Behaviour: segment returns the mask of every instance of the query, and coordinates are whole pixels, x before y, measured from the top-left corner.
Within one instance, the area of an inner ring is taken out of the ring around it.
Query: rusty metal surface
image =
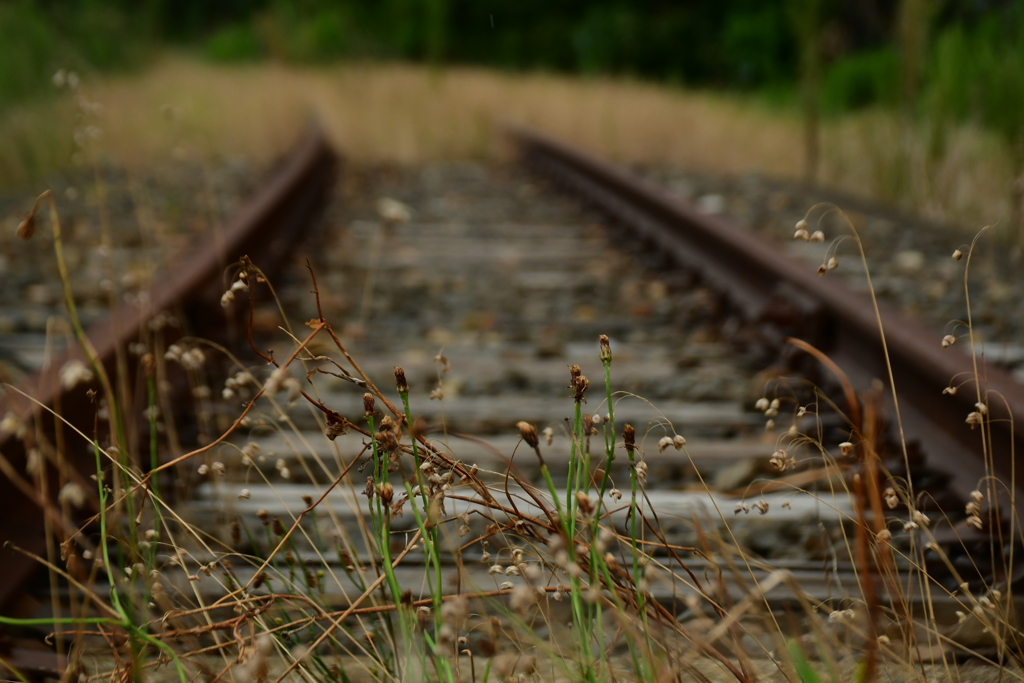
[[[508,132],[523,161],[631,227],[641,239],[673,258],[679,264],[699,271],[711,286],[728,294],[732,302],[753,320],[777,318],[781,312],[813,321],[816,343],[844,369],[858,389],[867,389],[876,377],[889,386],[885,352],[887,348],[907,442],[919,442],[931,466],[953,475],[953,492],[965,497],[986,473],[983,438],[990,438],[987,451],[996,475],[1024,490],[1024,469],[1013,468],[1013,454],[1023,438],[1013,431],[1010,415],[1024,415],[1024,387],[999,368],[979,362],[980,390],[992,414],[991,434],[971,429],[964,421],[979,399],[979,389],[973,381],[961,386],[955,396],[941,394],[951,381],[975,376],[971,358],[958,348],[942,349],[940,333],[879,302],[877,318],[871,297],[851,289],[837,278],[819,277],[812,268],[762,238],[722,218],[699,213],[692,205],[670,196],[659,187],[612,164],[530,130],[515,129]],[[879,333],[879,318],[885,335]]]
[[[334,184],[339,161],[319,127],[312,125],[251,198],[202,244],[195,244],[172,261],[172,265],[157,275],[146,306],[121,305],[87,331],[87,335],[108,372],[114,373],[116,350],[141,339],[144,326],[161,311],[178,311],[193,328],[206,332],[219,314],[220,328],[224,327],[219,303],[225,268],[246,254],[268,272],[281,263],[326,202]],[[0,417],[12,411],[25,423],[42,425],[43,435],[53,430],[53,420],[41,406],[53,407],[56,401],[65,420],[90,435],[97,406],[90,404],[85,391],[90,387],[79,384],[71,392],[60,386],[60,369],[72,359],[86,360],[76,345],[14,391],[9,389],[0,404]],[[0,545],[9,542],[39,554],[44,548],[43,516],[38,500],[26,495],[26,443],[11,433],[0,432],[0,466]],[[9,604],[39,564],[8,550],[0,550],[0,609]],[[81,442],[78,448],[68,446],[73,463],[86,475],[91,471],[92,456]],[[126,386],[135,387],[136,367],[130,367]],[[31,396],[38,404],[18,393]]]

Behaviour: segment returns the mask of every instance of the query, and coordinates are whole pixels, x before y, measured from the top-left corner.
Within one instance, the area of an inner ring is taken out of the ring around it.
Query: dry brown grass
[[[579,79],[541,74],[507,74],[479,69],[452,68],[439,75],[417,66],[394,64],[356,64],[318,69],[300,69],[278,65],[216,66],[179,56],[169,56],[144,74],[88,83],[88,96],[103,105],[103,145],[120,164],[143,165],[168,156],[174,149],[211,154],[241,154],[262,162],[283,151],[308,113],[315,113],[352,160],[409,163],[438,158],[493,157],[502,152],[494,131],[505,121],[537,127],[618,161],[674,165],[725,173],[760,172],[783,178],[798,178],[801,160],[800,125],[793,112],[770,108],[748,99],[613,79]],[[1008,164],[1002,148],[989,136],[970,128],[952,132],[948,153],[930,162],[923,157],[924,139],[911,141],[913,161],[909,170],[900,162],[900,136],[894,115],[872,111],[825,124],[822,175],[824,183],[863,196],[892,201],[973,227],[1008,215]],[[71,155],[75,105],[67,98],[21,106],[0,116],[0,185],[22,182],[67,162]],[[165,120],[163,104],[175,106],[181,114],[177,120]]]

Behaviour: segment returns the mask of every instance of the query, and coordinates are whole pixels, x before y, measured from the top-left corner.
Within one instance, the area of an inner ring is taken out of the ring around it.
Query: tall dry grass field
[[[115,161],[132,167],[152,163],[173,153],[210,155],[243,154],[259,163],[283,151],[307,116],[315,115],[353,161],[409,163],[438,158],[490,158],[502,154],[498,131],[504,123],[528,124],[620,162],[681,166],[731,174],[755,171],[786,179],[798,179],[802,155],[800,126],[795,112],[770,108],[751,99],[606,78],[582,79],[543,74],[510,74],[471,68],[451,68],[439,73],[403,64],[354,64],[311,70],[276,65],[216,66],[172,54],[144,74],[88,81],[90,97],[103,107],[100,117],[103,145]],[[1008,215],[1009,160],[993,137],[969,127],[952,131],[947,152],[940,158],[929,158],[924,138],[900,142],[901,129],[894,113],[871,111],[826,122],[823,129],[822,183],[862,196],[879,199],[970,226],[994,222]],[[75,125],[75,104],[67,98],[22,105],[0,114],[0,186],[22,183],[69,162],[75,146],[67,134]],[[900,149],[911,149],[911,172],[901,160]]]

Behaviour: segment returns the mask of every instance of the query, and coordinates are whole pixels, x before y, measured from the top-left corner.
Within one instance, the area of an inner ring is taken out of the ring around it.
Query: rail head
[[[140,339],[148,323],[161,312],[176,309],[218,311],[225,268],[244,255],[252,255],[263,268],[281,262],[324,203],[335,182],[340,159],[332,149],[321,127],[312,122],[299,140],[252,195],[220,228],[172,259],[168,267],[158,270],[143,306],[120,304],[85,332],[101,363],[113,374],[117,350]],[[85,394],[96,382],[66,388],[61,381],[60,372],[70,361],[88,362],[84,352],[75,344],[15,388],[7,388],[0,399],[0,417],[12,413],[20,424],[54,425],[50,418],[42,419],[49,408],[59,404],[62,419],[90,435],[96,408]],[[0,544],[9,541],[36,552],[42,551],[43,519],[37,498],[27,491],[20,473],[25,471],[27,446],[16,430],[0,429],[0,451],[3,467],[0,482]],[[0,608],[17,595],[19,588],[36,567],[23,556],[0,549]],[[73,453],[69,460],[85,473],[92,462],[88,453]]]
[[[997,473],[1008,481],[1015,476],[1017,487],[1024,490],[1024,473],[1013,466],[1013,452],[1024,443],[1013,430],[1012,415],[1024,415],[1024,386],[1000,368],[979,363],[980,387],[969,383],[954,395],[942,395],[949,382],[975,377],[972,358],[958,349],[942,349],[939,333],[864,293],[852,289],[839,278],[818,276],[814,270],[773,243],[721,217],[701,213],[688,202],[672,196],[653,183],[611,163],[531,129],[510,127],[506,132],[523,160],[564,181],[616,214],[675,249],[679,261],[694,264],[754,320],[761,317],[778,294],[808,299],[827,318],[840,360],[862,364],[861,380],[888,376],[887,355],[897,389],[945,434],[954,436],[956,442],[944,445],[936,434],[912,434],[913,439],[929,442],[928,452],[953,474],[972,472],[961,479],[983,475],[980,431],[971,431],[964,421],[980,399],[989,405],[995,439],[988,445]],[[976,480],[959,487],[968,491],[976,486]],[[965,460],[965,452],[977,457]]]

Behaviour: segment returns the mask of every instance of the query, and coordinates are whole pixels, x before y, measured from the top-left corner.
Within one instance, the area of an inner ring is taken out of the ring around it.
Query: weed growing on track
[[[781,476],[752,484],[732,501],[697,477],[711,513],[670,520],[649,502],[647,454],[655,449],[689,455],[685,438],[663,419],[638,428],[615,419],[616,407],[639,398],[614,392],[614,348],[605,336],[594,347],[604,381],[593,386],[580,365],[570,366],[566,405],[573,415],[560,433],[511,417],[526,453],[539,461],[540,481],[525,480],[512,465],[494,472],[464,461],[417,416],[404,370],[395,368],[395,389],[381,390],[365,372],[321,313],[301,336],[285,324],[292,351],[281,360],[252,344],[255,301],[274,295],[262,271],[243,259],[222,301],[229,306],[247,297],[253,366],[197,338],[165,339],[159,329],[148,329],[139,366],[144,398],[133,401],[95,359],[75,314],[66,267],[60,266],[69,317],[98,385],[95,433],[77,433],[95,457],[95,493],[49,501],[40,466],[34,479],[62,553],[47,563],[55,586],[68,587],[68,610],[43,619],[0,618],[0,625],[53,629],[69,646],[72,670],[88,679],[475,681],[519,680],[652,681],[774,678],[788,681],[958,678],[954,655],[973,651],[962,633],[972,628],[987,637],[994,672],[1019,678],[1017,628],[1011,586],[960,573],[938,541],[924,506],[927,494],[881,466],[880,394],[857,395],[825,354],[795,341],[838,376],[841,399],[801,382],[774,382],[756,406],[778,438],[773,463]],[[858,588],[838,584],[835,595],[814,595],[804,575],[757,557],[741,539],[742,525],[803,503],[820,505],[826,577],[848,565]],[[199,390],[201,421],[228,421],[220,436],[190,453],[167,453],[161,434],[171,416],[155,409],[170,402],[159,379],[186,373],[194,390],[225,378],[220,403]],[[996,519],[996,479],[984,480],[965,511],[970,524],[986,527]],[[189,517],[188,494],[215,502],[236,497],[239,509]],[[295,448],[269,468],[255,444],[270,433]],[[291,404],[305,406],[323,434],[323,444],[311,442]],[[346,414],[331,405],[331,382],[361,398]],[[70,525],[67,505],[75,500],[96,513],[79,528]],[[554,438],[569,441],[564,475],[552,467]],[[47,196],[56,259],[63,262],[59,223],[51,197]],[[683,546],[669,537],[669,521],[684,524],[695,543]],[[145,407],[143,438],[132,438],[132,404]],[[981,396],[972,423],[989,427],[988,397]],[[933,571],[935,557],[954,578],[957,589],[948,590]],[[837,415],[846,438],[833,444],[827,423]],[[1,428],[37,432],[11,415]],[[280,515],[244,505],[279,503]],[[1013,576],[1012,550],[1002,566],[1003,576]],[[836,255],[834,242],[823,261],[826,273]],[[785,610],[775,606],[780,590],[790,595]],[[439,356],[439,384],[448,363]],[[44,230],[32,214],[37,241]]]

